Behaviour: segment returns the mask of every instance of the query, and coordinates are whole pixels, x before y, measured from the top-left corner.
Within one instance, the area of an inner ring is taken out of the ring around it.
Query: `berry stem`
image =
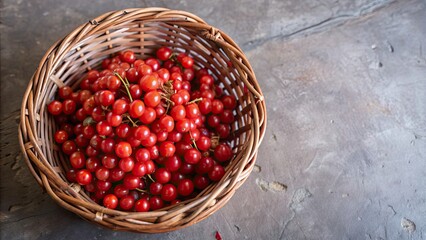
[[[140,192],[147,193],[147,191],[139,188],[136,188],[136,190]]]
[[[138,125],[134,122],[130,116],[126,114],[127,119],[132,123],[133,127],[137,127]]]
[[[153,182],[155,182],[151,175],[149,174],[147,174],[147,177]]]
[[[203,98],[197,98],[193,100],[186,103],[186,105],[193,104],[191,103],[196,103],[203,100]]]
[[[192,135],[190,130],[189,133],[191,140],[192,144],[194,145],[195,149],[199,150],[196,144],[195,140]]]
[[[130,93],[129,89],[129,85],[130,85],[128,81],[126,80],[128,79],[124,80],[117,72],[114,72],[114,73],[120,80],[123,84],[126,90],[128,95],[131,102],[133,102],[133,99]]]

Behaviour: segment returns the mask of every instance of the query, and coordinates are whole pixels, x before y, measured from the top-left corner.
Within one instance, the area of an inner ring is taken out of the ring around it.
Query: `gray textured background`
[[[214,239],[214,231],[219,231],[224,239],[426,239],[426,0],[393,1],[387,0],[369,0],[236,1],[128,1],[2,0],[1,5],[1,134],[1,214],[0,239]],[[244,49],[255,71],[266,98],[268,110],[268,127],[264,141],[259,150],[258,167],[226,206],[204,221],[189,228],[165,234],[151,235],[117,232],[97,227],[58,207],[38,186],[26,168],[18,149],[17,132],[18,113],[25,88],[43,54],[55,41],[83,23],[107,11],[133,7],[159,6],[190,11],[227,33]],[[274,182],[285,184],[289,187],[284,190],[277,188]]]

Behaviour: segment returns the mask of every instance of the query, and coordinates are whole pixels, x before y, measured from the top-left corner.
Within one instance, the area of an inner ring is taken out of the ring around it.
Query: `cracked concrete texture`
[[[1,11],[1,165],[1,239],[70,239],[86,238],[153,239],[163,238],[178,239],[214,239],[214,232],[219,231],[224,239],[426,239],[426,205],[424,201],[426,180],[426,81],[425,32],[426,3],[420,0],[398,1],[373,0],[267,1],[221,1],[200,3],[196,1],[90,1],[22,1],[3,0]],[[255,71],[266,98],[268,110],[268,129],[258,157],[259,172],[254,172],[226,206],[208,219],[188,228],[167,234],[149,235],[115,232],[97,227],[60,208],[41,191],[26,169],[23,162],[19,162],[15,117],[25,88],[41,57],[51,44],[77,26],[104,12],[117,8],[156,6],[182,9],[195,13],[211,24],[227,32],[245,51]],[[256,178],[281,182],[289,187],[283,192],[262,191],[256,183]],[[415,231],[408,222],[401,219],[406,219],[415,224]]]

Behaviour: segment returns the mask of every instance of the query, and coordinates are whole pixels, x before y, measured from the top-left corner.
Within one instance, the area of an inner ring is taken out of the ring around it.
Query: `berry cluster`
[[[67,155],[72,168],[67,173],[67,179],[83,186],[93,200],[108,208],[142,212],[154,210],[192,198],[212,182],[220,181],[225,173],[224,168],[234,156],[231,148],[227,141],[230,135],[230,124],[234,122],[234,111],[237,105],[235,97],[225,94],[223,89],[206,68],[195,69],[193,58],[183,53],[175,54],[168,47],[160,47],[156,53],[156,58],[137,59],[134,52],[126,51],[102,61],[102,71],[90,70],[80,84],[80,89],[74,90],[67,86],[60,88],[58,92],[58,99],[48,103],[48,112],[53,115],[60,128],[54,135],[55,142],[61,145],[62,152]]]

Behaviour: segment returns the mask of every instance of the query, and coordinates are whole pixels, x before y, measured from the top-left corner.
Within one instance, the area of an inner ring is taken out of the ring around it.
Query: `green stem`
[[[126,90],[128,95],[131,102],[133,102],[133,99],[130,93],[129,88],[128,88],[130,84],[129,83],[126,79],[126,81],[116,72],[113,73],[120,79],[120,80],[123,84]]]

